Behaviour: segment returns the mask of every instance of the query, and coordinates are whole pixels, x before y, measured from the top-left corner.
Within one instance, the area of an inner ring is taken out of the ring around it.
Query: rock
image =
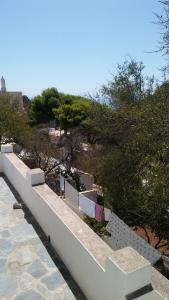
[[[53,290],[57,288],[62,286],[65,282],[61,274],[59,273],[61,272],[55,272],[51,274],[52,275],[47,276],[41,280],[43,284],[44,283],[50,290]]]
[[[14,300],[44,300],[40,294],[33,290],[28,290],[28,291],[20,293],[19,295],[14,298]]]
[[[13,205],[13,209],[22,209],[22,204],[17,202],[16,201]]]
[[[46,273],[48,272],[46,268],[44,266],[39,260],[35,260],[28,269],[27,272],[31,274],[33,277],[37,278],[42,276]]]

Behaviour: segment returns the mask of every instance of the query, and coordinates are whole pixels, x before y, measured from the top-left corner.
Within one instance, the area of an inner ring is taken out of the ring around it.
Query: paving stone
[[[0,249],[0,257],[2,258],[6,256]]]
[[[40,292],[41,296],[42,294],[44,298],[47,299],[52,300],[53,299],[51,293],[53,292],[50,292],[48,288],[42,284],[40,282],[38,285],[37,283],[36,289]]]
[[[51,274],[52,275],[47,276],[40,281],[45,284],[50,290],[53,290],[65,283],[65,282],[61,274],[59,273],[61,272],[55,272]]]
[[[29,264],[30,265],[36,258],[36,253],[34,253],[29,245],[30,244],[21,244],[19,245],[17,244],[14,250],[8,256],[8,264],[15,262],[19,262],[17,263],[21,266],[25,266]]]
[[[33,288],[35,284],[35,282],[34,278],[30,275],[26,273],[23,273],[22,276],[21,275],[18,279],[18,283],[21,291],[25,291],[29,289],[29,290]]]
[[[6,238],[10,237],[11,234],[10,234],[8,230],[4,230],[0,232],[1,237]]]
[[[2,296],[5,297],[9,297],[15,294],[17,290],[17,283],[16,276],[13,276],[9,274],[1,274],[0,277],[0,300]]]
[[[43,245],[37,250],[37,254],[43,262],[45,262],[48,266],[52,268],[56,268],[56,267],[52,259],[49,255],[48,252],[44,246]]]
[[[8,264],[8,272],[10,272],[12,274],[17,275],[21,275],[19,274],[23,273],[24,270],[23,266],[20,265],[18,261],[14,261],[9,263]]]
[[[34,230],[32,226],[27,223],[23,223],[19,224],[20,225],[14,227],[11,229],[12,233],[14,233],[18,238],[22,237],[21,238],[25,239],[29,238],[27,237],[30,236],[34,237],[36,235]]]
[[[29,239],[29,241],[35,248],[40,249],[38,248],[42,246],[42,243],[39,237],[38,236],[34,236],[34,237]]]
[[[47,273],[47,270],[42,263],[38,260],[36,260],[36,262],[35,260],[27,270],[27,272],[31,274],[33,277],[38,278],[42,276],[46,273]]]
[[[23,292],[21,293],[14,298],[14,300],[45,300],[45,298],[41,298],[43,297],[37,292],[33,290],[27,290],[29,291]]]
[[[12,211],[10,214],[6,215],[1,215],[0,218],[0,228],[7,228],[9,229],[18,224],[25,221],[23,220],[25,219],[21,219],[17,218],[17,217]]]
[[[66,286],[66,288],[64,290],[64,300],[75,300],[76,299],[72,292],[68,286]]]
[[[23,211],[24,210],[17,210],[16,209],[15,214],[17,217],[17,218],[22,220],[23,218],[24,220],[25,215]]]
[[[57,300],[74,299],[71,292],[67,284],[68,279],[70,283],[70,276],[63,263],[53,250],[49,254],[33,227],[27,221],[24,217],[22,210],[13,210],[12,206],[16,200],[4,180],[0,176],[0,300]],[[76,287],[71,290],[76,293]],[[52,257],[55,261],[55,264],[52,259]],[[78,299],[84,299],[79,297]]]
[[[54,291],[52,296],[50,300],[65,300],[64,292],[64,288],[60,289],[62,288],[58,288],[58,289]]]
[[[0,196],[1,199],[0,200],[4,202],[2,203],[4,203],[8,204],[13,205],[14,202],[16,201],[15,198],[11,197],[10,198],[6,192],[4,195]]]
[[[0,273],[4,272],[5,270],[6,259],[0,259]]]
[[[7,254],[11,252],[13,248],[14,248],[12,244],[9,240],[5,239],[0,239],[0,250],[5,253]]]

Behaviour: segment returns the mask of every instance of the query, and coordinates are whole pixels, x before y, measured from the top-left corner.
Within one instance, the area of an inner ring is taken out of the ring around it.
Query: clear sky
[[[8,91],[20,90],[25,94],[31,97],[39,93],[44,89],[53,86],[57,87],[59,91],[83,95],[88,92],[91,93],[111,78],[110,73],[114,72],[117,63],[123,62],[124,58],[129,55],[140,61],[143,61],[146,66],[146,71],[149,75],[154,74],[160,78],[159,67],[164,64],[164,59],[161,54],[148,54],[147,52],[156,49],[160,38],[160,28],[154,24],[156,19],[153,12],[161,14],[162,10],[162,6],[158,0],[0,0],[0,74],[5,77]]]

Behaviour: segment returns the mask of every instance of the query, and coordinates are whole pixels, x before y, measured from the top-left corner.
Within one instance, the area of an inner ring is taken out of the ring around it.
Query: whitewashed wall
[[[93,175],[83,172],[79,170],[77,170],[77,171],[80,176],[80,182],[85,185],[86,190],[90,190],[93,189],[94,179]]]
[[[161,256],[160,252],[156,250],[150,245],[142,238],[140,237],[122,221],[116,214],[112,213],[111,218],[107,226],[107,229],[110,234],[111,232],[111,245],[114,250],[117,250],[126,247],[130,246],[132,247],[148,260],[152,263],[150,264],[155,264],[159,259]]]
[[[95,218],[95,209],[96,205],[94,201],[91,200],[85,196],[81,193],[79,193],[79,207],[83,212],[86,215],[92,218]]]
[[[65,180],[65,198],[74,206],[78,208],[79,202],[79,193],[70,183],[69,184],[67,180]]]
[[[80,194],[84,195],[86,197],[95,202],[97,202],[97,192],[94,190],[88,190],[86,191],[80,192]]]
[[[37,183],[38,175],[38,171],[33,172],[27,168],[13,153],[1,154],[3,171],[22,198],[23,200],[47,235],[50,235],[52,244],[61,257],[74,278],[89,300],[108,300],[112,299],[117,300],[126,300],[127,295],[151,283],[151,270],[150,265],[147,261],[131,248],[126,248],[115,252],[108,247],[74,212],[45,184],[32,186],[33,181]],[[140,298],[140,300],[155,300],[166,299],[153,291]],[[40,182],[43,179],[40,172]]]

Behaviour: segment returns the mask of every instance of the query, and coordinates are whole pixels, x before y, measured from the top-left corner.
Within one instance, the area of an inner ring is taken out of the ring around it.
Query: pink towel
[[[103,206],[96,203],[95,210],[95,219],[99,222],[103,220]]]

